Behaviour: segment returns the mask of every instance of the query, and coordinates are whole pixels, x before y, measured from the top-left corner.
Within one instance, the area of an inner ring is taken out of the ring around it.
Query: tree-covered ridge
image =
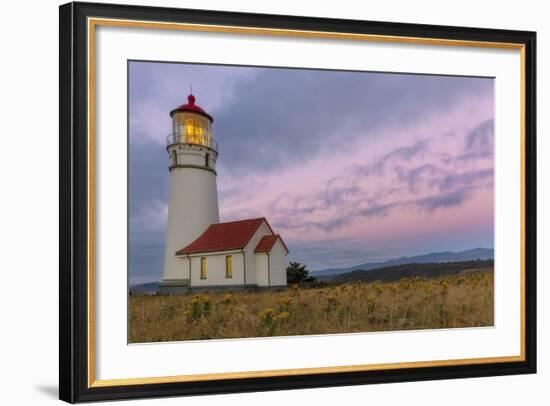
[[[348,283],[358,281],[368,282],[379,281],[388,282],[397,281],[403,278],[410,278],[414,277],[427,278],[431,278],[478,272],[493,272],[494,260],[484,260],[453,262],[431,263],[417,263],[400,265],[367,270],[358,270],[336,276],[331,282],[338,283]]]

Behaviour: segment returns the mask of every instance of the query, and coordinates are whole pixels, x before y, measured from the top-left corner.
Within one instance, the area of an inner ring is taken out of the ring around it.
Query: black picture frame
[[[536,32],[411,24],[241,13],[153,7],[84,3],[68,3],[60,7],[60,29],[59,38],[60,60],[60,110],[59,114],[60,134],[60,207],[59,298],[60,334],[59,349],[60,356],[59,396],[63,401],[75,402],[185,395],[229,393],[427,380],[536,373],[536,85]],[[87,138],[88,113],[87,106],[87,22],[88,17],[95,17],[185,23],[349,33],[421,38],[520,44],[524,47],[525,56],[524,107],[525,152],[524,219],[524,267],[525,271],[524,290],[524,341],[525,357],[521,361],[363,371],[212,380],[208,381],[140,384],[116,386],[90,387],[88,376],[88,295],[89,289],[87,276],[88,256],[88,239]]]

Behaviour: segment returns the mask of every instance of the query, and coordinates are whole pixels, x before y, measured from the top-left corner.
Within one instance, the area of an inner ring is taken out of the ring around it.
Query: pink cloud
[[[366,242],[384,239],[389,240],[395,236],[435,235],[439,233],[465,232],[482,227],[492,227],[493,209],[493,185],[492,126],[493,108],[492,95],[482,98],[465,100],[444,114],[438,113],[419,124],[404,128],[388,127],[350,142],[334,133],[334,142],[322,147],[315,158],[302,163],[294,162],[284,170],[268,173],[251,173],[232,177],[219,170],[219,187],[223,198],[220,206],[222,218],[226,220],[251,216],[266,216],[287,239],[318,241],[325,239],[342,239],[359,238]]]

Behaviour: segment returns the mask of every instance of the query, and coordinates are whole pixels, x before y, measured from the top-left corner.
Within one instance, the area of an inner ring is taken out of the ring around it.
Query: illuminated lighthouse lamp
[[[188,97],[188,102],[171,111],[170,115],[172,118],[172,133],[168,136],[167,141],[168,145],[173,144],[181,143],[199,145],[217,150],[217,146],[212,136],[212,131],[211,127],[214,119],[195,103],[195,97],[191,93]]]

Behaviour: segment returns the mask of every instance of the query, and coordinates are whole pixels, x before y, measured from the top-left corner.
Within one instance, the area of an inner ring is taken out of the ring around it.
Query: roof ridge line
[[[209,227],[214,225],[225,224],[235,223],[249,221],[259,220],[263,220],[267,221],[268,220],[264,217],[256,217],[252,218],[249,218],[237,220],[226,221],[224,222],[212,223]]]

